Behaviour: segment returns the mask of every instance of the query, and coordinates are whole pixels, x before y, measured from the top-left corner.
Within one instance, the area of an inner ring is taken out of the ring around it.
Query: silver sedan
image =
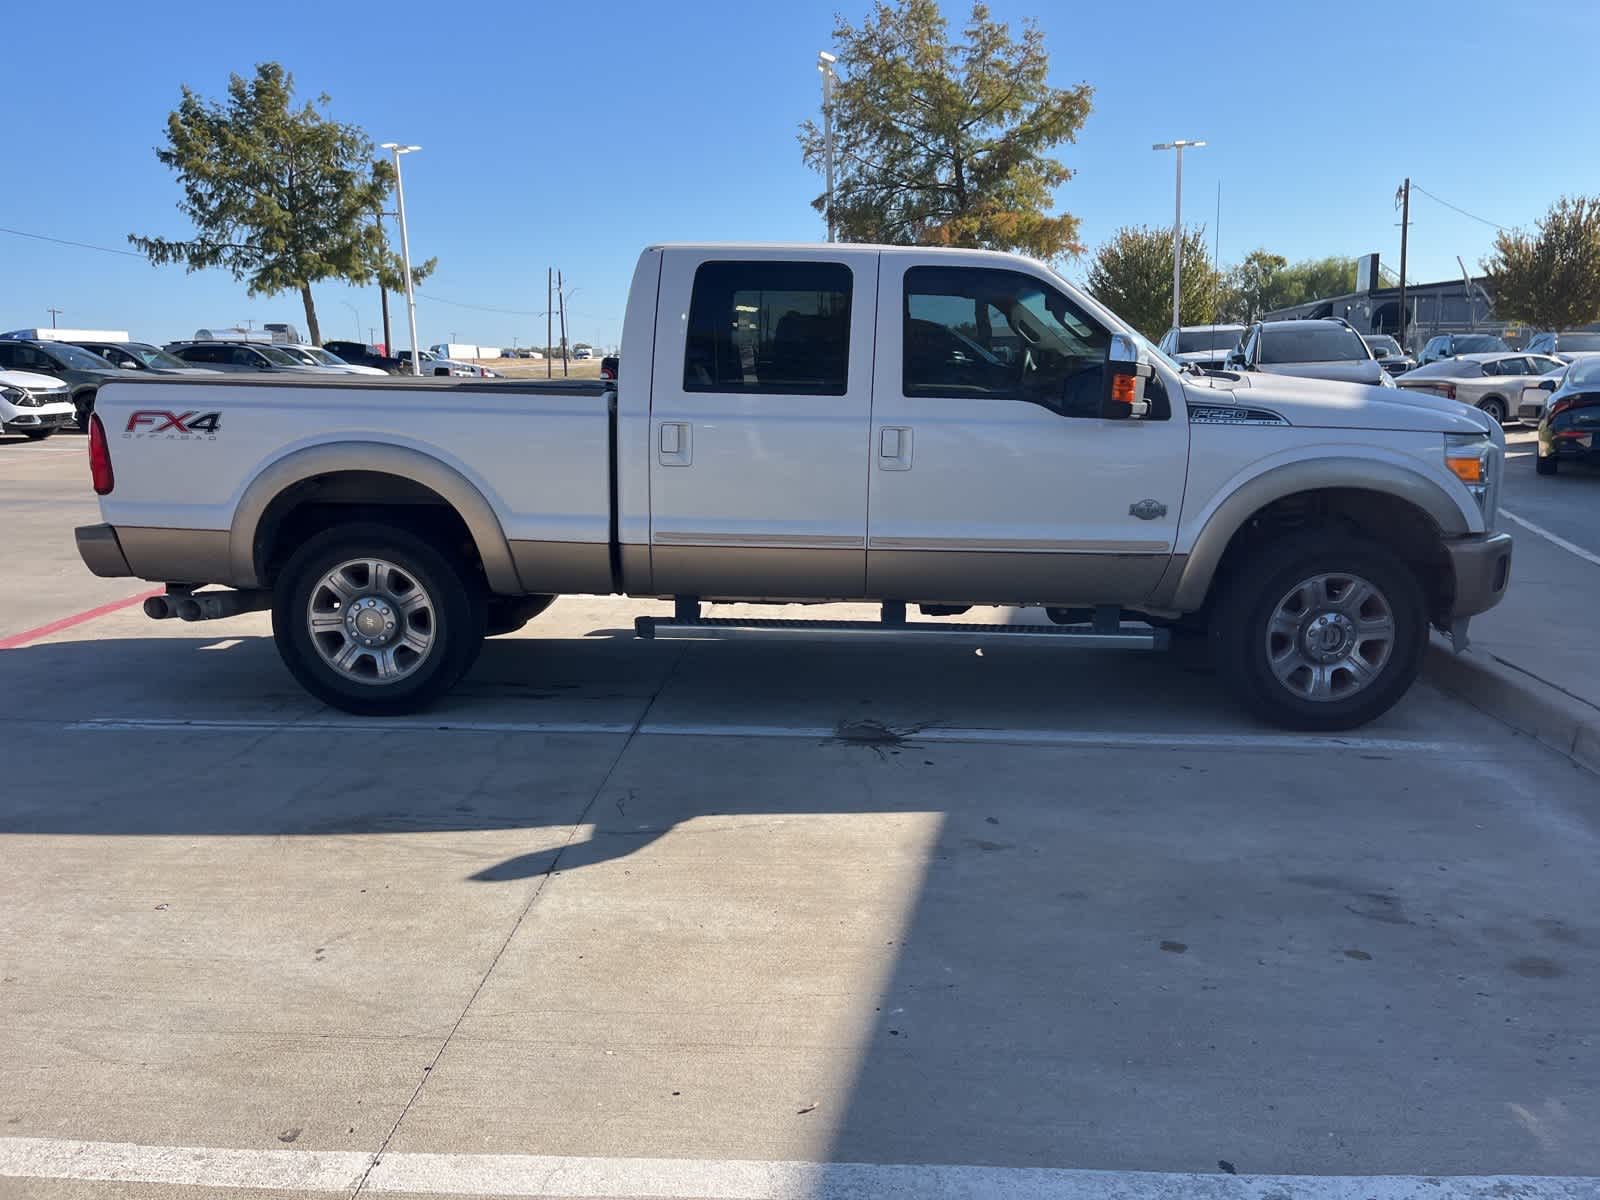
[[[1542,376],[1565,367],[1559,360],[1543,355],[1520,353],[1473,353],[1431,363],[1397,377],[1395,381],[1400,388],[1427,392],[1473,405],[1502,423],[1519,418],[1523,388]]]

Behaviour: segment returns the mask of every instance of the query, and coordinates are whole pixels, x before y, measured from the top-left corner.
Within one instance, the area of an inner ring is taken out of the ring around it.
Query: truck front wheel
[[[421,710],[452,688],[474,663],[485,635],[486,608],[483,590],[470,571],[427,542],[398,528],[380,524],[350,524],[329,529],[309,539],[286,564],[276,584],[273,608],[273,635],[286,668],[307,691],[329,705],[362,715],[394,715]]]
[[[1236,700],[1262,720],[1288,728],[1319,731],[1353,728],[1381,716],[1401,698],[1419,673],[1428,635],[1425,603],[1419,582],[1407,565],[1377,543],[1334,532],[1314,532],[1276,541],[1261,548],[1223,585],[1213,617],[1212,632],[1219,673]]]

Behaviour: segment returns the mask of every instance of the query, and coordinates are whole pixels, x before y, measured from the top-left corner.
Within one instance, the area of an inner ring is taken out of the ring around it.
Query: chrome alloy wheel
[[[362,683],[384,685],[398,682],[415,672],[435,646],[437,628],[434,601],[414,576],[395,564],[381,559],[365,558],[345,561],[328,572],[312,587],[306,618],[311,639],[323,661],[346,678]]]
[[[1304,580],[1292,587],[1274,609],[1265,634],[1268,665],[1281,684],[1296,696],[1315,702],[1341,701],[1364,690],[1376,680],[1394,652],[1396,623],[1392,607],[1383,593],[1366,579],[1350,574],[1327,572]]]

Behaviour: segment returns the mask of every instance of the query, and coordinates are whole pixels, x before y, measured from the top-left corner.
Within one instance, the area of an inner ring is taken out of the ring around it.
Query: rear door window
[[[683,387],[688,392],[842,396],[847,393],[852,273],[843,263],[764,261],[712,261],[701,264],[695,274],[689,315]]]

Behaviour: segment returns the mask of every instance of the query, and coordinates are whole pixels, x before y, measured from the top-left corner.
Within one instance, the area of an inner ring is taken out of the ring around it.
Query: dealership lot
[[[964,1186],[1066,1196],[1100,1170],[1137,1195],[1245,1195],[1252,1176],[1449,1176],[1429,1196],[1488,1194],[1486,1176],[1532,1176],[1526,1196],[1580,1196],[1600,1175],[1600,1071],[1592,1013],[1600,970],[1596,777],[1425,684],[1381,722],[1334,740],[1254,726],[1224,706],[1202,659],[971,646],[635,643],[631,617],[666,606],[585,597],[564,600],[517,636],[492,640],[467,683],[428,716],[372,723],[317,708],[278,665],[263,614],[210,624],[154,623],[125,606],[26,640],[19,637],[138,594],[139,585],[88,576],[71,546],[71,526],[95,519],[77,437],[0,448],[0,497],[8,514],[0,689],[9,699],[0,833],[0,1196],[428,1194],[605,1196],[954,1195]],[[1328,1196],[1409,1194],[1334,1178]]]

